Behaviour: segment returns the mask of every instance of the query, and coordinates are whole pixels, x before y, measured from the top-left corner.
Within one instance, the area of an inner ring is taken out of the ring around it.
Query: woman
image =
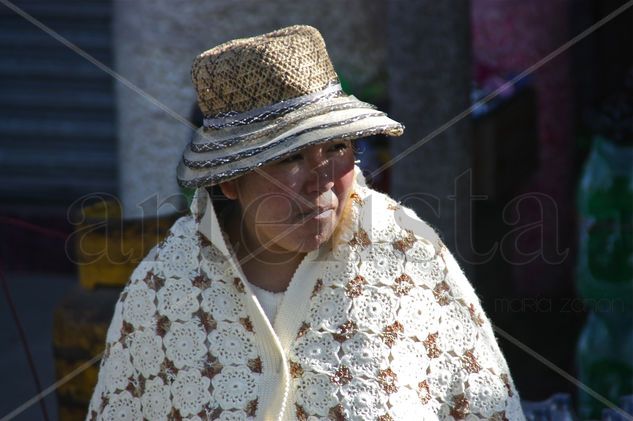
[[[376,134],[400,135],[404,127],[369,105],[342,93],[321,37],[314,27],[294,26],[253,38],[235,40],[205,52],[195,59],[192,73],[205,123],[186,150],[177,172],[180,185],[196,188],[189,216],[177,220],[169,234],[136,269],[117,303],[88,419],[356,419],[361,420],[524,419],[510,374],[478,299],[456,262],[432,228],[393,200],[367,187],[354,161],[352,140]],[[217,215],[207,189],[215,184],[233,204]]]

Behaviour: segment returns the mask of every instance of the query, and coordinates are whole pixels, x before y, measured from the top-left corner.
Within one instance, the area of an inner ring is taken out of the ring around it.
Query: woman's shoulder
[[[455,297],[464,297],[470,302],[479,301],[473,287],[467,279],[463,270],[453,255],[444,243],[439,233],[431,224],[419,217],[415,211],[403,205],[387,195],[364,186],[356,190],[358,222],[355,231],[350,236],[351,245],[359,244],[365,249],[372,249],[383,254],[389,251],[390,259],[399,260],[409,270],[414,273],[424,274],[419,280],[432,284],[432,288],[449,289]]]
[[[433,244],[438,253],[443,245],[440,236],[432,225],[418,216],[416,212],[400,203],[388,195],[365,186],[361,186],[354,192],[353,197],[358,203],[359,224],[368,234],[372,240],[393,242],[405,237],[411,239],[422,239]]]
[[[197,255],[194,251],[198,248],[203,241],[197,229],[197,224],[193,216],[189,214],[178,218],[169,229],[163,239],[153,246],[141,261],[135,268],[130,277],[128,284],[134,284],[146,278],[150,272],[155,275],[161,274],[166,271],[186,271],[197,266],[197,262],[191,258]]]

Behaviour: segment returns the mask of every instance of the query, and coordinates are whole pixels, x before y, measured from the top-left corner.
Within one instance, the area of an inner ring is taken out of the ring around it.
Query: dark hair
[[[222,192],[219,185],[205,187],[212,201],[215,211],[218,216],[222,214],[227,208],[230,208],[236,205],[236,201],[227,198]]]

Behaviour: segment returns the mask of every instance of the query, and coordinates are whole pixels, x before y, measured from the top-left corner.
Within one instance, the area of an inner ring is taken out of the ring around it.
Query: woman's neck
[[[259,287],[272,292],[282,292],[286,290],[297,268],[305,256],[305,253],[272,251],[260,245],[246,232],[241,232],[240,219],[237,212],[227,212],[220,218],[222,229],[226,232],[239,264],[244,274],[249,282]]]

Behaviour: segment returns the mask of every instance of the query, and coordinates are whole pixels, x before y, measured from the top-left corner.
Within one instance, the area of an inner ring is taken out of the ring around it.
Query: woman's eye
[[[280,161],[280,163],[291,163],[297,161],[301,159],[301,155],[299,154],[294,154],[296,155],[292,155]]]
[[[334,144],[331,148],[332,151],[341,151],[346,149],[349,147],[348,143],[336,143],[338,144]]]

